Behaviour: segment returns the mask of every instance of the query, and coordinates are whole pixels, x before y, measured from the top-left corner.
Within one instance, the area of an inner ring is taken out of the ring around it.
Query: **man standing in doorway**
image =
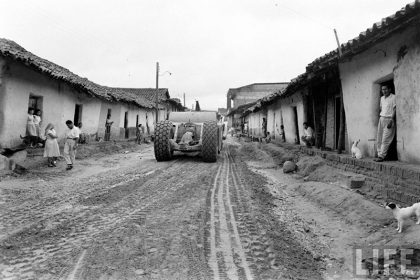
[[[66,171],[67,170],[71,170],[75,161],[75,158],[77,145],[79,138],[79,129],[75,126],[74,125],[72,121],[68,120],[66,122],[68,129],[66,133],[66,139],[64,149],[64,157],[66,161],[67,165]]]
[[[374,161],[381,162],[385,160],[390,146],[395,136],[396,128],[395,120],[396,112],[396,102],[395,95],[391,93],[391,89],[388,84],[381,86],[381,91],[383,95],[380,99],[380,117],[378,125],[377,134],[377,148],[378,158]]]

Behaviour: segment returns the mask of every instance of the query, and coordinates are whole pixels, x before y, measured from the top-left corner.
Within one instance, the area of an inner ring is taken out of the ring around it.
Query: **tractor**
[[[217,156],[220,152],[222,148],[223,125],[217,122],[217,116],[216,112],[170,112],[168,120],[157,122],[154,134],[154,150],[156,161],[167,161],[172,159],[176,151],[184,154],[197,155],[201,155],[204,162],[217,162]]]

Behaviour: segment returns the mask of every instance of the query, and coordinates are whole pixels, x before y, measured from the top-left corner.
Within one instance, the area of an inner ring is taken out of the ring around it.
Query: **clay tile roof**
[[[247,109],[250,107],[251,107],[257,103],[257,101],[254,101],[254,102],[243,104],[234,109],[228,110],[227,116],[230,116],[236,114],[241,114]]]
[[[123,102],[137,105],[138,106],[146,108],[153,108],[153,104],[146,100],[127,93],[119,89],[103,86],[95,83],[85,78],[79,76],[67,69],[45,59],[39,57],[26,50],[22,47],[13,41],[1,38],[0,39],[0,55],[22,63],[31,68],[47,75],[55,79],[68,83],[77,89],[89,95],[112,102],[112,101]]]
[[[156,89],[154,88],[115,88],[121,90],[122,90],[126,92],[129,92],[135,95],[140,96],[148,100],[154,104],[156,101]],[[158,99],[159,103],[165,102],[169,100],[170,99],[169,90],[166,88],[159,88],[158,93]]]
[[[416,20],[420,20],[420,0],[416,0],[402,8],[394,14],[383,19],[379,22],[373,24],[372,27],[368,28],[360,33],[356,38],[352,39],[345,43],[341,44],[341,49],[344,57],[348,57],[358,53],[364,50],[380,40],[385,38],[394,32]],[[336,49],[316,59],[307,66],[307,71],[312,72],[333,65],[334,63],[338,63],[338,50]]]
[[[341,45],[343,56],[350,56],[362,51],[373,44],[387,37],[393,33],[401,28],[406,26],[416,21],[420,20],[420,0],[417,0],[407,5],[392,15],[382,19],[381,21],[373,24],[373,26],[360,33],[359,36]]]

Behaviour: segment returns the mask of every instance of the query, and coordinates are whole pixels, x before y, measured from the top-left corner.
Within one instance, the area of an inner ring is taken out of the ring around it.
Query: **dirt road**
[[[0,278],[5,279],[320,279],[323,264],[315,260],[310,252],[298,243],[291,232],[274,217],[271,210],[274,204],[268,193],[264,177],[251,172],[241,158],[237,144],[232,142],[226,145],[217,162],[213,164],[203,163],[200,158],[180,157],[170,162],[156,163],[151,146],[130,152],[83,159],[71,172],[39,168],[21,177],[0,182]]]

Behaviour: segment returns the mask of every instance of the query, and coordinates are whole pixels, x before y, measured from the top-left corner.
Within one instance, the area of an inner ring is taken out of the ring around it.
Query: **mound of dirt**
[[[295,162],[295,160],[297,157],[295,154],[284,148],[277,146],[273,144],[264,144],[260,147],[269,154],[270,154],[274,161],[277,165],[282,165],[287,161],[291,161]]]
[[[307,181],[329,182],[341,182],[342,184],[346,184],[347,180],[349,179],[350,175],[345,176],[347,175],[344,174],[339,170],[333,168],[327,165],[322,165],[318,167],[308,175],[305,179]]]
[[[286,188],[298,193],[310,200],[339,214],[348,222],[352,224],[357,223],[368,223],[372,226],[378,229],[389,224],[392,219],[392,215],[384,208],[368,200],[362,195],[356,192],[341,187],[315,182],[307,182],[302,184],[294,184]]]
[[[256,161],[261,161],[268,162],[272,161],[271,156],[262,150],[258,148],[259,144],[257,143],[244,143],[240,149],[240,153],[244,155],[247,158]]]
[[[300,159],[297,163],[298,169],[298,173],[304,176],[308,176],[309,175],[317,169],[322,166],[326,164],[325,163],[324,159],[318,156],[304,156],[300,158]]]

